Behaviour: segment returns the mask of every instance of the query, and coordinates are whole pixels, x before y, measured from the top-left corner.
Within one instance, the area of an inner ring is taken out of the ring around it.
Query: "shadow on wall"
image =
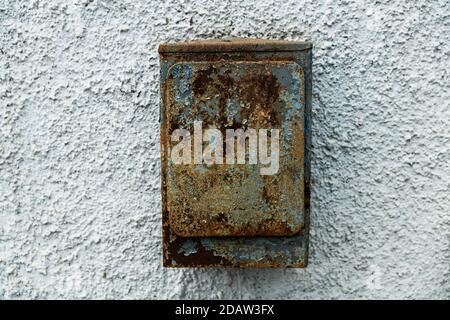
[[[316,134],[322,137],[330,132],[337,132],[330,127],[332,123],[338,123],[338,119],[329,119],[334,113],[326,112],[327,108],[333,108],[338,106],[327,106],[324,101],[330,101],[330,99],[321,99],[323,95],[339,94],[340,87],[335,87],[332,92],[320,92],[321,84],[321,75],[316,76],[314,70],[314,46],[313,48],[313,62],[312,111],[312,138],[311,163],[312,164],[310,226],[309,255],[309,263],[307,268],[288,268],[256,269],[252,268],[244,269],[234,268],[194,269],[198,276],[214,279],[225,276],[232,285],[231,290],[224,290],[228,296],[220,297],[227,299],[275,298],[298,297],[300,293],[304,293],[317,291],[317,288],[313,288],[313,281],[311,277],[315,265],[320,264],[322,269],[326,266],[331,266],[326,254],[320,254],[316,255],[317,251],[327,252],[329,246],[332,251],[336,250],[336,243],[340,241],[339,230],[331,235],[324,237],[319,235],[335,225],[336,221],[328,221],[327,216],[332,209],[321,206],[319,214],[314,202],[324,194],[330,197],[330,192],[322,193],[320,189],[327,186],[315,184],[314,174],[326,175],[327,171],[340,164],[334,161],[328,161],[328,167],[318,169],[326,172],[319,172],[314,167],[316,156],[325,157],[320,147],[324,143],[319,143],[319,149],[315,143]],[[332,64],[319,66],[323,69],[327,70],[327,74],[339,74],[345,71],[343,66],[334,59]],[[325,278],[323,282],[332,285],[335,280],[327,278],[328,271],[323,274]],[[333,235],[337,237],[336,241],[328,237]],[[180,269],[184,272],[189,272],[193,269]],[[333,203],[329,198],[325,203]],[[347,171],[353,170],[351,167],[347,167]],[[320,231],[318,222],[320,216]],[[319,256],[322,260],[318,262]],[[328,239],[325,243],[324,239]]]

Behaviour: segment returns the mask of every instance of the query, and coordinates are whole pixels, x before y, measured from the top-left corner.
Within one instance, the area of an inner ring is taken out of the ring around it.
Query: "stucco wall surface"
[[[450,98],[449,81],[450,59],[450,31],[449,2],[444,0],[424,1],[383,0],[373,1],[326,0],[194,1],[93,0],[73,1],[2,1],[0,5],[0,298],[276,298],[450,298]],[[167,270],[161,267],[161,242],[159,137],[159,68],[157,45],[164,41],[222,37],[251,37],[313,41],[313,130],[311,240],[310,265],[305,270]]]

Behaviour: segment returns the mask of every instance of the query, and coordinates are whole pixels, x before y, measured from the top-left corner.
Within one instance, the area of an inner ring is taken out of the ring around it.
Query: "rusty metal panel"
[[[246,40],[224,41],[214,40],[161,45],[161,141],[164,265],[173,267],[186,266],[289,267],[303,267],[307,264],[309,217],[309,174],[311,63],[311,44],[301,42]],[[173,152],[179,149],[183,151],[180,162],[174,161]],[[239,140],[245,156],[238,161]],[[241,140],[236,138],[238,132],[249,134]],[[228,157],[231,150],[234,157],[231,163]],[[261,142],[267,142],[267,150],[263,149]],[[174,139],[173,133],[180,133],[178,139]],[[203,140],[208,132],[210,141]],[[209,146],[213,153],[205,153]]]

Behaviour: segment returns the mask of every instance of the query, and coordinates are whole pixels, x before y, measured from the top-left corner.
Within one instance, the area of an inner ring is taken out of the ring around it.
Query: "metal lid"
[[[312,44],[310,42],[298,41],[274,40],[240,38],[235,39],[222,39],[200,40],[171,43],[164,43],[159,46],[159,53],[173,53],[182,52],[187,53],[191,52],[195,53],[204,52],[245,52],[264,51],[268,52],[281,51],[299,51],[312,48]]]

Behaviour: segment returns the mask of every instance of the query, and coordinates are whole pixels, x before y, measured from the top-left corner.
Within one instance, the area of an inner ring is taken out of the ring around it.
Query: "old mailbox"
[[[161,63],[161,135],[163,246],[164,265],[168,267],[306,267],[308,254],[310,164],[311,44],[304,42],[265,40],[237,39],[183,42],[171,44],[162,44],[159,48]]]

